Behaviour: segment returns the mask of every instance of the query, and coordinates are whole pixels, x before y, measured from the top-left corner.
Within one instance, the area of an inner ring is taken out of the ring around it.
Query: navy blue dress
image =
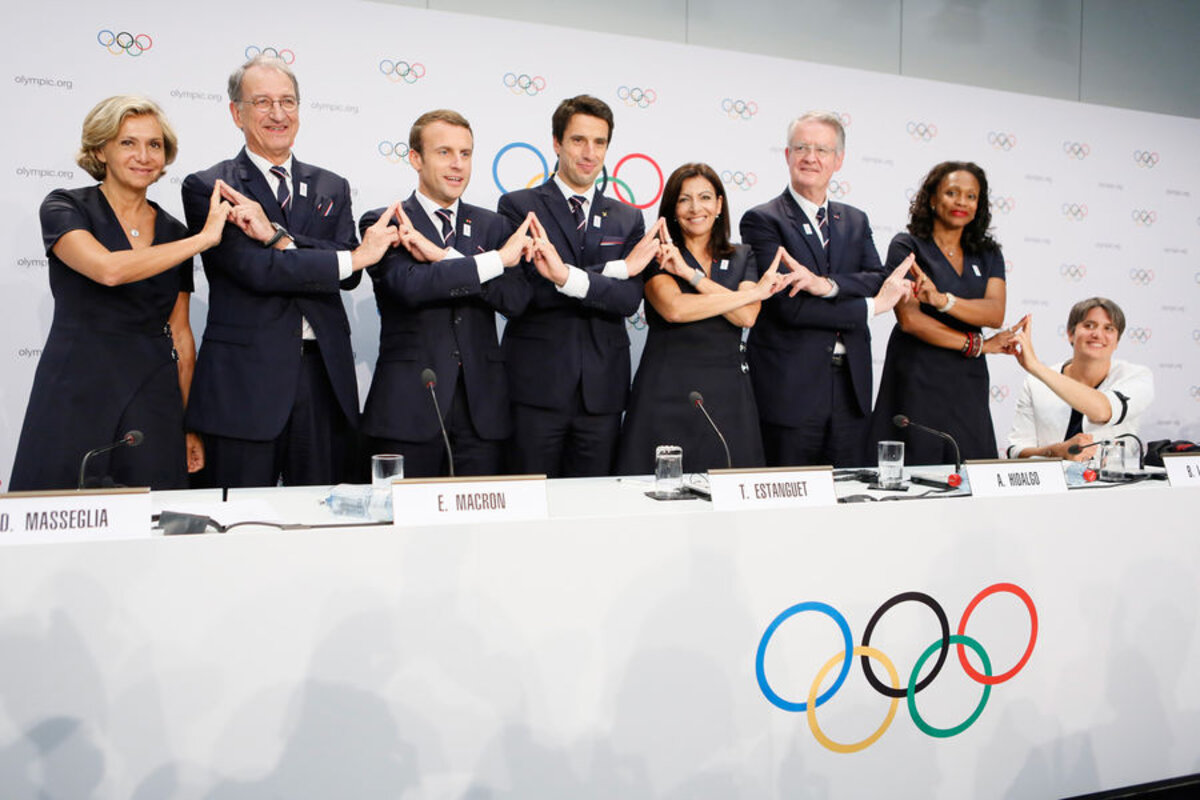
[[[685,474],[726,467],[725,450],[701,412],[688,401],[689,393],[695,389],[703,395],[705,406],[728,441],[734,467],[753,467],[765,464],[758,417],[742,339],[742,329],[721,316],[685,323],[669,323],[647,301],[644,306],[649,329],[622,429],[617,474],[653,474],[655,446],[668,443],[682,446]],[[749,246],[737,244],[734,255],[712,265],[710,279],[734,291],[742,282],[758,280],[756,263]],[[646,281],[659,274],[670,275],[654,263],[647,269]],[[672,276],[685,294],[697,292],[686,280]],[[680,248],[689,266],[700,268],[690,253]]]
[[[910,429],[896,429],[891,417],[903,413],[915,421],[951,434],[958,442],[963,459],[997,458],[998,452],[990,409],[990,380],[985,356],[965,359],[959,351],[933,346],[902,330],[897,323],[891,334],[872,420],[870,454],[873,459],[878,440],[906,441],[905,463],[911,465],[954,464],[953,448],[941,438]],[[962,299],[983,298],[989,278],[1005,279],[1003,255],[999,249],[978,253],[964,251],[963,273],[960,277],[935,244],[902,232],[894,237],[888,249],[886,269],[894,269],[913,251],[920,269],[933,280],[939,291],[951,293]],[[980,333],[979,329],[922,303],[920,311],[958,331]]]
[[[131,249],[127,236],[98,186],[50,192],[39,209],[55,309],[51,328],[37,368],[11,477],[10,490],[75,489],[81,460],[86,451],[114,442],[132,428],[144,432],[144,442],[137,448],[124,447],[93,458],[88,467],[88,483],[147,486],[157,489],[187,488],[185,433],[176,358],[167,321],[180,293],[193,291],[191,259],[153,277],[109,288],[72,269],[55,256],[52,249],[61,236],[72,230],[87,230],[110,251]],[[186,227],[153,203],[156,213],[153,244],[187,237]]]

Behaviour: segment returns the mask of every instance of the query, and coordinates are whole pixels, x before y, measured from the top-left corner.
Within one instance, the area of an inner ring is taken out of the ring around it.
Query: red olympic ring
[[[997,583],[981,591],[970,603],[965,610],[958,626],[957,634],[963,637],[970,615],[982,600],[995,593],[1005,591],[1013,594],[1023,601],[1030,615],[1031,629],[1029,643],[1022,657],[1016,665],[1008,671],[999,675],[991,676],[984,675],[971,666],[967,659],[965,649],[961,643],[957,645],[958,656],[963,669],[973,680],[986,685],[997,685],[1014,677],[1026,664],[1032,655],[1038,632],[1038,619],[1037,612],[1031,597],[1023,588],[1011,583]]]
[[[651,157],[641,153],[632,153],[621,158],[613,168],[612,173],[614,192],[619,200],[640,210],[644,210],[654,205],[661,197],[665,188],[665,180],[661,168]],[[637,204],[621,196],[620,183],[616,181],[620,168],[628,161],[635,158],[644,159],[652,165],[657,173],[660,184],[657,192],[651,200],[644,204]]]

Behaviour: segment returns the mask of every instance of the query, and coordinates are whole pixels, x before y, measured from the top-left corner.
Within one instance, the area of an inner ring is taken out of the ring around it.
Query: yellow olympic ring
[[[839,652],[825,664],[817,674],[808,694],[806,715],[811,731],[818,742],[831,751],[841,753],[854,753],[865,749],[873,744],[886,732],[896,715],[901,697],[893,697],[884,721],[876,731],[859,742],[847,744],[837,742],[831,739],[820,729],[816,717],[817,698],[824,678],[835,667],[843,661],[845,653]],[[891,681],[891,689],[901,689],[898,672],[889,657],[881,651],[872,647],[859,645],[854,647],[852,657],[866,657],[873,658],[881,663],[887,671]]]

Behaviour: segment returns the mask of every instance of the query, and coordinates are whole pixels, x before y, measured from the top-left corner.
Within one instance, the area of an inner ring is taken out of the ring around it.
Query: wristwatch
[[[266,248],[271,248],[283,238],[292,238],[289,232],[281,225],[273,222],[272,226],[275,232],[273,236],[262,245]]]

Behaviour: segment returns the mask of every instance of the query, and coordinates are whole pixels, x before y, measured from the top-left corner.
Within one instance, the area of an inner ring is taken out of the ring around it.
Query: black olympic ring
[[[989,132],[988,137],[988,143],[995,148],[1004,151],[1008,151],[1016,146],[1016,135],[1004,132]]]
[[[721,106],[731,119],[735,119],[740,118],[744,120],[748,120],[758,113],[758,104],[754,101],[745,101],[740,99],[734,100],[726,97],[722,102]]]
[[[862,637],[862,647],[868,647],[874,629],[884,613],[894,606],[909,601],[921,603],[930,608],[937,617],[941,630],[941,646],[935,663],[928,675],[914,686],[914,695],[927,687],[937,676],[943,667],[950,649],[950,631],[948,619],[941,605],[928,594],[912,591],[895,595],[878,608],[867,624]],[[892,698],[903,698],[907,696],[907,690],[903,688],[891,688],[878,679],[870,665],[868,656],[863,655],[861,662],[866,679],[877,692]]]
[[[545,78],[541,76],[531,76],[525,73],[517,74],[510,72],[505,74],[502,80],[504,85],[517,95],[524,94],[530,96],[536,96],[546,89],[547,83]]]
[[[1157,218],[1156,212],[1151,210],[1135,209],[1131,211],[1131,217],[1134,223],[1140,226],[1148,227],[1152,225],[1156,222]]]
[[[420,63],[412,63],[402,60],[383,59],[379,63],[379,71],[389,79],[394,82],[402,81],[411,84],[424,77],[426,73],[426,67]]]
[[[1090,146],[1085,143],[1067,141],[1063,143],[1063,150],[1069,156],[1078,160],[1084,160],[1090,153]]]
[[[1149,285],[1154,279],[1154,271],[1135,268],[1130,270],[1130,277],[1133,282],[1139,285],[1144,286]]]
[[[1133,159],[1137,165],[1146,168],[1153,168],[1159,161],[1159,155],[1157,152],[1137,150],[1133,152]]]
[[[1004,385],[992,385],[990,388],[990,393],[991,397],[994,402],[1002,402],[1007,399],[1009,392],[1008,386]]]
[[[99,44],[107,49],[114,55],[127,54],[132,57],[137,57],[153,47],[153,38],[147,34],[139,34],[135,35],[127,31],[123,31],[116,33],[107,29],[103,29],[97,32],[97,40]]]
[[[1192,385],[1190,388],[1190,394],[1193,399],[1200,400],[1200,386]]]
[[[1064,203],[1062,206],[1062,214],[1075,221],[1082,221],[1088,214],[1088,208],[1086,204]]]
[[[650,88],[644,89],[637,87],[620,86],[617,91],[618,98],[622,100],[627,106],[635,106],[641,108],[646,108],[650,105],[656,102],[657,96],[656,91]]]
[[[732,184],[744,191],[748,190],[754,186],[758,180],[755,173],[749,172],[724,170],[721,174],[722,181],[727,184]]]
[[[937,136],[937,129],[936,125],[929,123],[909,121],[906,126],[906,130],[914,139],[927,142]]]
[[[295,60],[295,55],[292,50],[285,48],[281,50],[273,47],[260,48],[251,44],[245,50],[245,55],[248,60],[254,58],[260,54],[267,57],[280,59],[287,65],[293,64]]]
[[[1060,275],[1068,279],[1076,282],[1081,280],[1086,276],[1087,270],[1086,265],[1064,264],[1060,266]]]
[[[384,140],[379,143],[378,148],[379,153],[390,160],[394,158],[398,161],[407,158],[409,151],[409,146],[403,142],[391,142]]]
[[[828,186],[828,193],[836,199],[840,199],[848,195],[851,191],[851,184],[847,181],[838,181],[835,179],[831,179]]]
[[[1015,198],[1001,196],[993,199],[992,202],[998,212],[1005,214],[1011,213],[1015,208]]]
[[[1140,344],[1145,344],[1152,336],[1152,329],[1139,327],[1128,331],[1128,336],[1136,342]]]

